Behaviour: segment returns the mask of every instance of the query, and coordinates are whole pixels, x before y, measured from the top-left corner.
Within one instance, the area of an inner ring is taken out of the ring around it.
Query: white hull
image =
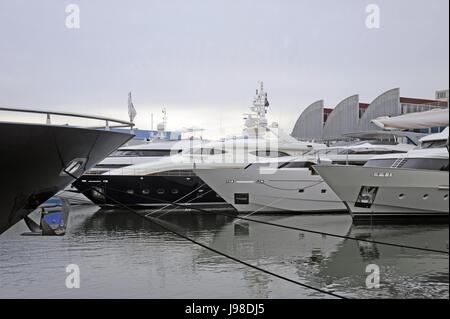
[[[271,169],[243,169],[219,168],[217,169],[199,169],[195,171],[198,176],[240,213],[310,213],[339,212],[348,211],[343,203],[319,175],[312,175],[308,168],[269,170]],[[239,203],[239,194],[243,194],[248,199],[248,203]]]
[[[370,218],[377,217],[425,216],[430,217],[448,216],[449,212],[449,172],[442,171],[366,167],[348,166],[316,166],[317,170],[335,192],[346,204],[354,217],[365,217]],[[371,196],[360,196],[369,190],[370,186]]]

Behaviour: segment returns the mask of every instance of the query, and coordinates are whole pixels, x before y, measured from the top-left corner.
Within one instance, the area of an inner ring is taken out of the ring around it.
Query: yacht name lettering
[[[390,172],[374,172],[373,176],[376,177],[391,177],[394,175]]]

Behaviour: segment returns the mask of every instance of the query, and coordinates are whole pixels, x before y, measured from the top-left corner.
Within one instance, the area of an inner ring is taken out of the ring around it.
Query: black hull
[[[0,123],[0,234],[29,214],[41,204],[71,183],[75,178],[61,172],[75,159],[83,159],[83,165],[75,172],[78,177],[130,139],[132,135],[108,131],[62,126],[14,123]]]
[[[208,186],[196,175],[184,176],[163,176],[159,175],[139,176],[97,175],[85,175],[72,184],[76,188],[94,203],[101,206],[107,205],[118,206],[122,204],[135,206],[142,205],[148,205],[159,207],[175,202],[183,206],[202,207],[229,206],[223,199]]]

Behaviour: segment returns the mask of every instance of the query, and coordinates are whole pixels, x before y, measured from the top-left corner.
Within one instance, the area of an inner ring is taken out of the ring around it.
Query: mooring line
[[[215,253],[231,260],[267,274],[286,281],[300,286],[309,289],[341,299],[348,299],[348,298],[307,284],[297,281],[270,271],[251,264],[237,258],[215,249],[207,245],[201,243],[187,236],[168,227],[163,225],[155,220],[156,218],[140,214],[139,212],[126,205],[123,204],[111,198],[97,190],[96,191],[110,200],[123,207],[149,222],[161,228],[178,236],[199,246]]]
[[[264,221],[244,217],[219,211],[215,212],[211,212],[207,210],[201,208],[195,207],[191,207],[177,203],[166,201],[149,196],[142,195],[138,194],[133,194],[133,196],[149,199],[164,204],[172,204],[179,207],[192,209],[201,212],[211,214],[219,214],[231,217],[238,219],[262,224],[293,230],[311,233],[321,235],[364,242],[382,245],[402,248],[444,254],[449,254],[449,251],[440,250],[422,247],[410,246],[408,245],[391,243],[373,240],[352,237],[350,236],[333,234],[314,230],[306,229]],[[117,192],[125,193],[126,192],[109,187],[107,188]]]
[[[176,203],[187,197],[195,192],[201,188],[206,184],[204,183],[189,193],[185,195],[178,199],[174,202],[173,203]],[[163,210],[168,207],[172,206],[172,203],[171,203],[166,205],[161,208],[160,208],[155,211],[153,211],[147,215],[152,215],[158,212]]]

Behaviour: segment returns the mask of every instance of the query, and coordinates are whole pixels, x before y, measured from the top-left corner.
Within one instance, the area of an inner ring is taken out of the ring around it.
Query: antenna
[[[166,127],[167,121],[167,112],[165,107],[163,107],[162,110],[163,117],[163,121],[164,127]]]
[[[258,135],[260,130],[266,131],[268,123],[266,116],[269,103],[267,98],[267,94],[264,90],[264,85],[262,81],[258,82],[259,87],[256,91],[256,94],[253,100],[253,105],[250,109],[252,113],[246,114],[245,122],[245,126],[247,131],[252,130]]]

